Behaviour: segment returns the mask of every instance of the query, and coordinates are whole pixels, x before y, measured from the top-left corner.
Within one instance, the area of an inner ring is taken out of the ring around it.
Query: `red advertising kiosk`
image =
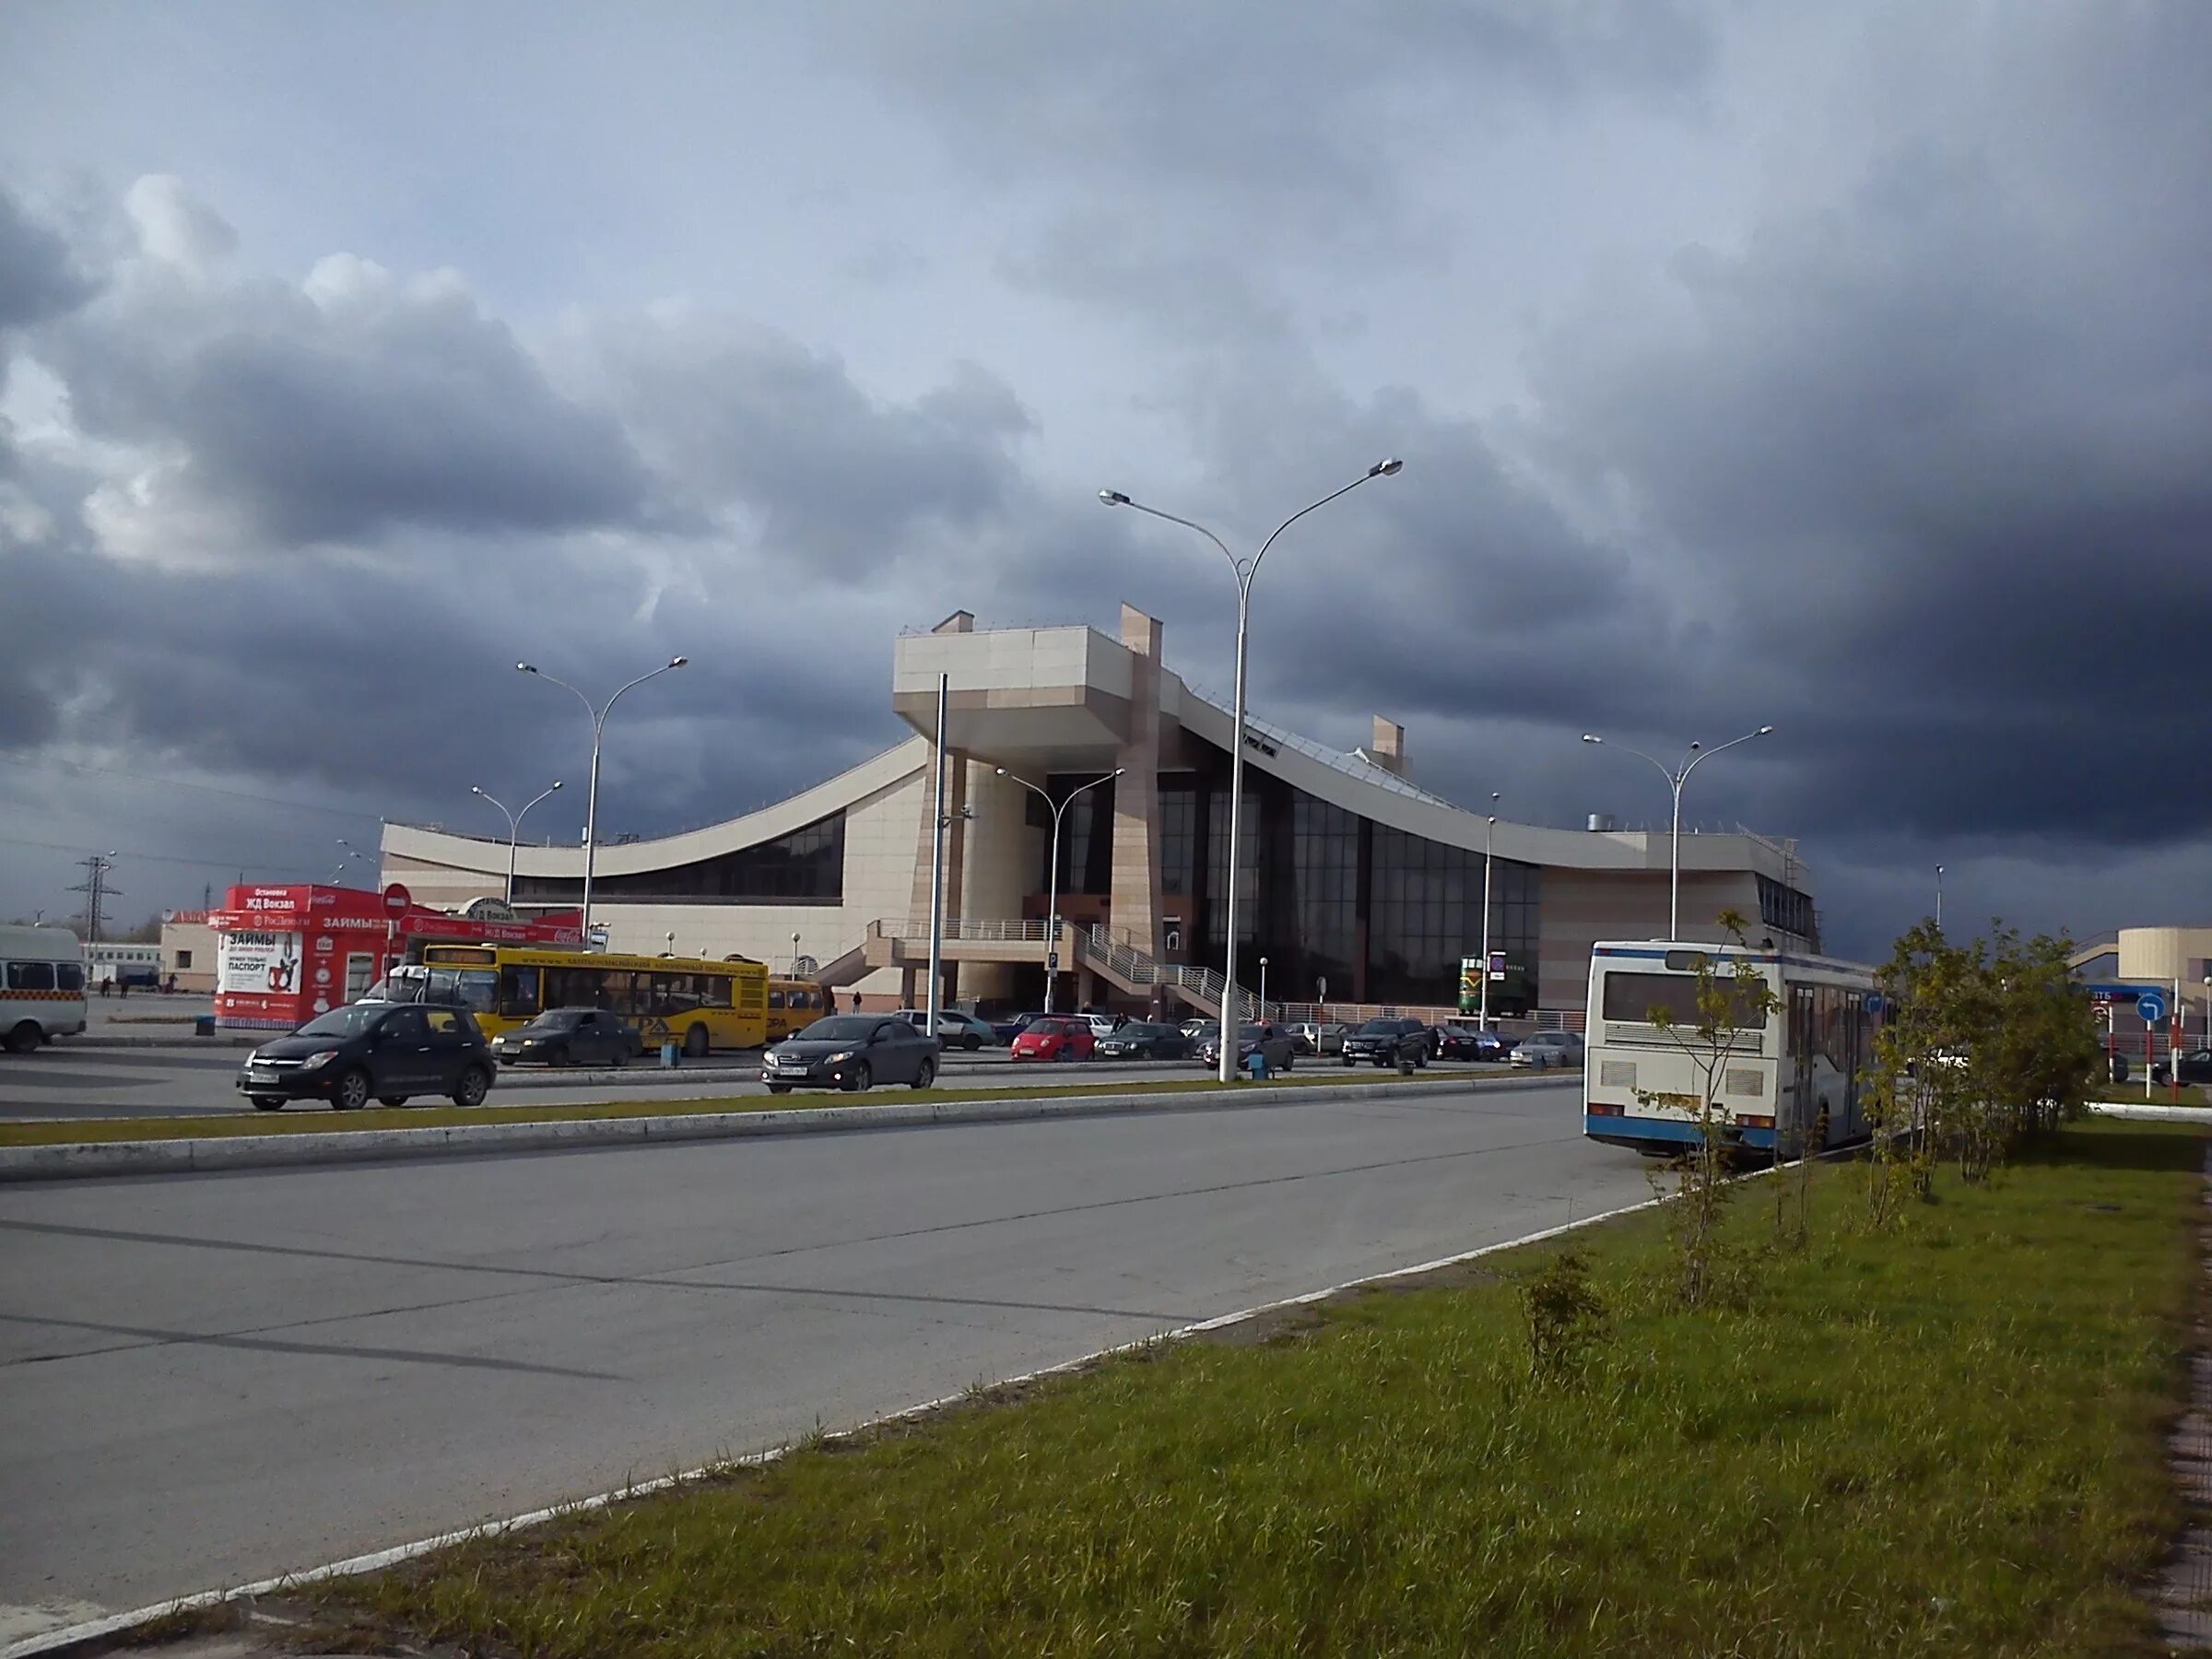
[[[317,885],[236,886],[227,889],[225,907],[208,913],[207,924],[218,935],[218,971],[213,1010],[219,1028],[288,1030],[319,1014],[359,998],[416,944],[426,942],[500,943],[576,948],[582,946],[581,914],[573,911],[524,921],[499,915],[461,916],[415,904],[404,887],[395,884],[379,892]]]

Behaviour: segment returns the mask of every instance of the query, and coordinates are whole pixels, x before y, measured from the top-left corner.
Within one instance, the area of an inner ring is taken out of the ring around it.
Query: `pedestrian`
[[[100,994],[103,999],[112,995],[112,979],[109,976],[103,976],[99,982]]]
[[[855,1013],[860,1012],[862,1006],[862,994],[856,990],[853,993],[853,1008]]]
[[[119,975],[117,981],[119,988],[119,995],[127,1000],[129,986],[129,978]]]

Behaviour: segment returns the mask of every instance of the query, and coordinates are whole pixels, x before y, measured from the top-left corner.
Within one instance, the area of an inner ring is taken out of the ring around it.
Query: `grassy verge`
[[[218,1115],[63,1120],[0,1124],[0,1147],[119,1142],[268,1134],[308,1134],[435,1127],[481,1124],[522,1124],[878,1104],[1120,1095],[1292,1090],[1307,1087],[1407,1081],[1394,1072],[1279,1077],[1265,1084],[1222,1085],[1210,1077],[1076,1085],[1041,1088],[1032,1086],[924,1089],[887,1087],[858,1095],[821,1089],[797,1090],[786,1097],[754,1094],[678,1100],[638,1100],[593,1103],[377,1108],[340,1114],[316,1103],[298,1103],[282,1112],[246,1112]],[[1478,1086],[1488,1079],[1427,1072],[1415,1079],[1437,1086]]]
[[[1822,1172],[1808,1251],[1778,1253],[1763,1191],[1741,1198],[1727,1225],[1762,1268],[1742,1306],[1691,1315],[1675,1305],[1664,1228],[1649,1214],[1582,1235],[1611,1324],[1574,1382],[1532,1383],[1518,1286],[1551,1258],[1544,1246],[1488,1258],[1447,1285],[1346,1300],[1307,1328],[1149,1350],[1031,1388],[1020,1401],[865,1436],[317,1592],[335,1641],[436,1640],[529,1655],[895,1653],[2096,1654],[2159,1652],[2130,1584],[2153,1567],[2177,1518],[2160,1435],[2180,1397],[2201,1139],[2163,1125],[2086,1124],[1980,1190],[1949,1189],[1888,1236],[1858,1235],[1856,1171]]]

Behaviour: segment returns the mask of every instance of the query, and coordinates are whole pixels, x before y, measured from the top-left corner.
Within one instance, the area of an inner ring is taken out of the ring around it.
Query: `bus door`
[[[1777,1136],[1777,1150],[1801,1150],[1814,1129],[1817,1112],[1814,1074],[1816,1046],[1815,987],[1805,984],[1788,984],[1788,1101]]]

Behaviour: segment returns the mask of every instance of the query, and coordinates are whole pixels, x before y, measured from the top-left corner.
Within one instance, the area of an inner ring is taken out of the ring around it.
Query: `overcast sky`
[[[603,831],[664,832],[775,800],[892,742],[891,638],[964,606],[990,623],[1113,622],[1122,599],[1165,618],[1169,664],[1199,686],[1228,686],[1234,590],[1205,542],[1095,501],[1109,483],[1247,542],[1385,453],[1407,464],[1286,535],[1255,590],[1254,712],[1345,747],[1382,712],[1405,722],[1420,781],[1534,822],[1665,821],[1665,785],[1648,766],[1577,742],[1586,729],[1667,756],[1771,722],[1778,733],[1700,769],[1685,818],[1800,838],[1834,948],[1871,954],[1927,909],[1943,863],[1947,915],[2075,932],[2212,915],[2212,6],[2119,0],[1769,6],[1740,0],[1253,0],[1078,7],[966,0],[745,6],[12,3],[0,28],[0,914],[65,911],[73,858],[114,848],[125,921],[237,878],[329,877],[347,839],[373,855],[379,815],[497,831],[472,782],[515,801],[566,778],[532,828],[575,838],[588,735],[575,700],[512,672],[517,657],[603,690],[681,651],[693,660],[618,710],[603,789]]]

